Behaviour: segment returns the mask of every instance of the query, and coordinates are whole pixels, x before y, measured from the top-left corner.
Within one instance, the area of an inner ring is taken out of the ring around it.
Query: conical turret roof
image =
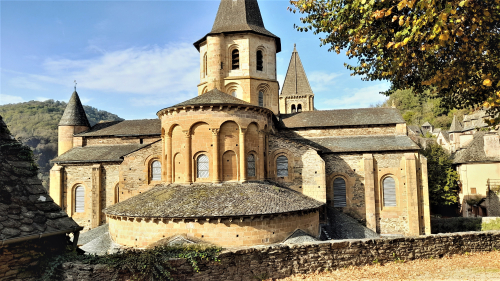
[[[201,39],[194,43],[195,47],[199,50],[199,46],[201,42],[205,41],[207,36],[213,34],[241,32],[252,32],[275,38],[276,44],[276,51],[277,53],[281,51],[281,47],[280,38],[275,35],[266,29],[264,25],[257,0],[221,0],[215,21],[214,22],[211,32]]]
[[[76,91],[74,91],[68,103],[61,119],[58,126],[86,126],[90,128],[90,125],[85,113],[83,106]]]
[[[294,47],[290,62],[282,90],[281,95],[289,96],[290,95],[297,95],[309,94],[313,95],[313,92],[308,81],[306,74],[295,46]]]
[[[450,127],[449,133],[455,132],[459,132],[463,131],[463,129],[462,125],[458,120],[456,116],[457,115],[454,115],[452,123]]]

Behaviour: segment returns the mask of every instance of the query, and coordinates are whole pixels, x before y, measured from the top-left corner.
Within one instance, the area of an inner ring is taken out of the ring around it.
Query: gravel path
[[[492,251],[494,252],[463,254],[465,255],[456,255],[439,259],[417,260],[405,262],[395,262],[387,263],[383,265],[377,264],[361,267],[351,267],[333,271],[304,275],[297,275],[283,279],[278,279],[284,281],[307,280],[375,280],[500,280],[500,251]]]

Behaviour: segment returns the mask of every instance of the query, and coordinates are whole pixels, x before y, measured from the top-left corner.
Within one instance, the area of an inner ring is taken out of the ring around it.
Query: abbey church
[[[50,196],[79,224],[89,230],[108,222],[111,239],[117,244],[130,247],[145,248],[161,240],[181,235],[190,239],[227,247],[280,243],[299,229],[314,237],[319,237],[322,227],[327,221],[327,208],[334,208],[366,224],[368,228],[378,233],[411,236],[430,234],[430,222],[426,159],[418,152],[419,148],[407,135],[406,123],[396,108],[371,108],[336,110],[314,110],[314,96],[296,48],[292,53],[284,84],[280,86],[277,80],[276,54],[281,51],[280,38],[266,29],[256,0],[221,0],[212,30],[194,44],[200,55],[200,80],[197,97],[159,110],[156,119],[103,122],[90,127],[78,94],[74,92],[59,124],[59,151],[50,174]]]

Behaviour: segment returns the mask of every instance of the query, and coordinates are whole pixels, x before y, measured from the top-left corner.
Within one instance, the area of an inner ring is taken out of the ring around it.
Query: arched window
[[[259,98],[258,96],[259,102],[259,106],[263,107],[264,105],[264,93],[261,91],[259,91]]]
[[[291,107],[291,111],[292,113],[296,112],[296,107],[294,103]]]
[[[384,206],[389,207],[393,207],[397,206],[396,197],[396,188],[395,181],[392,177],[388,177],[383,180],[383,198]]]
[[[300,103],[297,107],[297,112],[301,112],[302,110],[302,106]]]
[[[247,158],[247,177],[255,177],[255,159],[254,155],[250,154]]]
[[[82,186],[80,185],[75,188],[75,213],[81,213],[85,211],[85,188]]]
[[[288,159],[287,157],[282,155],[283,156],[279,156],[276,161],[277,172],[277,176],[280,177],[287,177],[288,175]]]
[[[209,160],[207,156],[203,154],[197,157],[197,178],[208,178],[209,176]]]
[[[160,181],[161,179],[161,162],[156,160],[152,162],[151,167],[151,180],[154,181]]]
[[[333,184],[334,196],[334,207],[346,207],[346,183],[344,179],[339,177],[334,180]]]
[[[238,49],[234,49],[232,52],[232,70],[240,69],[239,68],[239,51]]]
[[[230,94],[234,97],[237,97],[237,93],[238,92],[234,91]]]
[[[263,55],[261,50],[258,50],[256,54],[257,67],[257,71],[263,71]]]
[[[208,73],[207,64],[207,53],[205,53],[203,59],[203,77],[206,77]]]

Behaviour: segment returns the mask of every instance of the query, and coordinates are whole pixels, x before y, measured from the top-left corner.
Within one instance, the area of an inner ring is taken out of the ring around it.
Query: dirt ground
[[[494,252],[476,253],[468,253],[461,255],[456,255],[439,259],[433,259],[393,262],[387,263],[382,265],[376,264],[360,267],[351,267],[322,273],[303,275],[297,275],[283,279],[278,279],[285,281],[308,280],[395,280],[500,280],[500,251],[492,251]]]

